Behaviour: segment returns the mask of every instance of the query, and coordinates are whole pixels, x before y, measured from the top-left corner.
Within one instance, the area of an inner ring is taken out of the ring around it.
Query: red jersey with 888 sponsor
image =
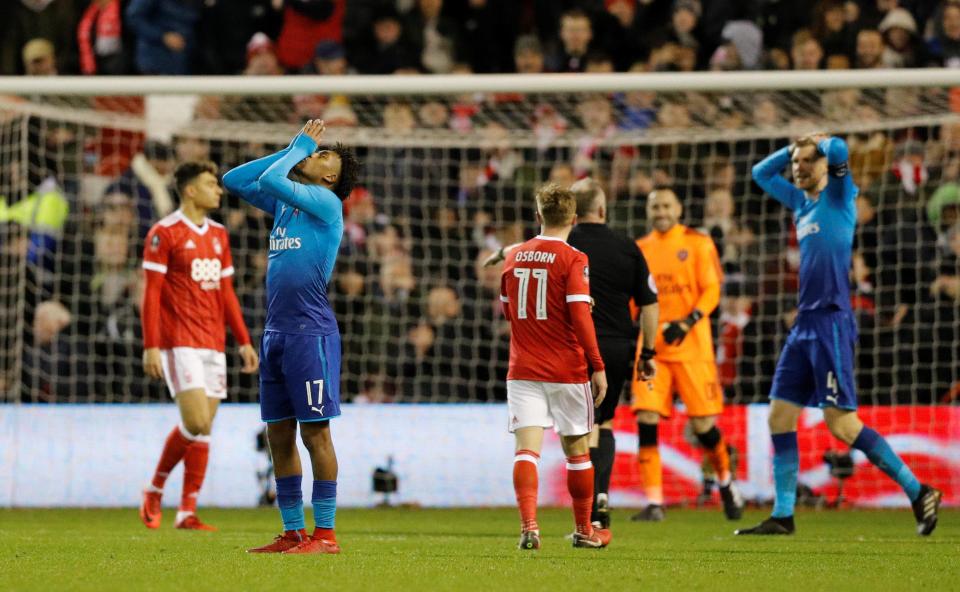
[[[588,381],[586,353],[578,340],[569,306],[571,302],[590,303],[588,260],[586,255],[560,239],[541,235],[529,240],[508,252],[501,280],[501,301],[505,303],[511,327],[510,359],[507,379],[579,384]]]
[[[221,291],[221,279],[232,276],[234,272],[228,234],[224,226],[208,219],[199,228],[178,210],[157,222],[150,230],[145,241],[143,269],[165,274],[160,300],[159,343],[144,343],[144,348],[157,347],[164,349],[187,347],[224,351],[225,345],[224,301]]]

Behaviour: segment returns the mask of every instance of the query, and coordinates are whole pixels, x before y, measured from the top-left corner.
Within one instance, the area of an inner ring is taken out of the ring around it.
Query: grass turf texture
[[[519,535],[515,509],[466,510],[340,510],[337,520],[342,556],[247,555],[245,549],[270,542],[280,527],[276,510],[201,510],[200,517],[221,529],[216,533],[176,531],[172,526],[175,511],[165,508],[162,529],[150,532],[139,523],[136,510],[0,510],[0,590],[221,590],[225,591],[311,589],[336,590],[456,590],[494,592],[509,590],[869,590],[944,590],[960,588],[960,511],[943,512],[936,532],[929,538],[916,537],[912,515],[906,511],[831,511],[798,513],[798,533],[791,537],[733,537],[734,527],[752,525],[766,516],[766,512],[749,511],[739,523],[726,522],[718,511],[672,510],[663,524],[631,523],[627,509],[613,512],[614,541],[606,550],[574,549],[562,536],[573,529],[569,510],[555,509],[541,511],[542,551],[521,553],[515,547]]]

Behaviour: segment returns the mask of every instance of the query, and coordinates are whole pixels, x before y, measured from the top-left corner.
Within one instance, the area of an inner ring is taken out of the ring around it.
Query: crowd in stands
[[[534,233],[531,189],[546,179],[566,185],[587,175],[599,179],[609,196],[612,225],[634,237],[646,233],[644,196],[657,185],[672,185],[685,204],[685,223],[709,233],[717,244],[725,274],[724,295],[714,319],[721,381],[732,400],[759,401],[768,394],[778,346],[793,320],[799,249],[789,216],[751,183],[749,169],[756,161],[789,141],[781,128],[857,121],[875,128],[848,135],[860,217],[851,283],[861,328],[858,383],[867,402],[932,402],[960,394],[960,129],[945,117],[920,126],[900,121],[952,104],[945,89],[833,92],[785,97],[776,93],[726,97],[638,92],[537,98],[507,95],[365,102],[344,97],[204,97],[194,104],[192,123],[233,121],[295,124],[319,116],[349,144],[351,128],[374,128],[379,136],[357,146],[365,166],[361,185],[345,203],[345,235],[330,294],[344,335],[344,398],[359,401],[502,401],[509,334],[498,307],[499,269],[481,267],[488,254]],[[473,0],[365,1],[20,0],[0,42],[0,70],[32,74],[291,74],[635,71],[849,68],[960,65],[960,2],[826,1],[815,3],[630,0],[559,2]],[[14,126],[0,127],[0,138],[28,145],[30,152],[0,162],[0,288],[15,282],[19,262],[27,261],[26,307],[0,311],[3,322],[26,318],[21,380],[23,400],[159,400],[163,386],[144,379],[139,368],[142,240],[151,224],[177,206],[169,174],[183,159],[214,159],[224,170],[278,148],[270,144],[192,133],[187,125],[166,142],[121,129],[81,126],[34,114],[21,138]],[[252,330],[262,327],[267,238],[272,221],[229,195],[217,216],[231,231],[239,297]],[[721,130],[709,137],[623,144],[617,134],[698,128]],[[81,106],[143,116],[142,99],[84,98]],[[255,399],[255,382],[233,371],[243,401]],[[512,142],[516,129],[529,131],[532,142]],[[436,145],[404,139],[442,136]],[[0,375],[0,390],[16,382]],[[17,348],[2,348],[9,361]]]
[[[362,74],[662,71],[960,66],[960,6],[952,0],[822,0],[807,3],[778,0],[484,0],[150,0],[8,0],[9,16],[0,22],[0,74],[72,74],[95,75],[140,74]]]

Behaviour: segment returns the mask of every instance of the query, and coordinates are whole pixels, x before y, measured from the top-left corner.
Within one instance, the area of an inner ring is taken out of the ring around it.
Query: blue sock
[[[865,425],[851,446],[865,453],[868,459],[876,466],[900,485],[908,496],[912,503],[919,495],[921,485],[910,469],[893,450],[883,436]]]
[[[302,495],[302,475],[292,475],[284,478],[275,478],[277,493],[277,500],[285,531],[305,529],[305,524]]]
[[[315,527],[323,529],[328,529],[333,530],[335,525],[336,501],[336,480],[314,480],[313,485],[312,502],[314,513]]]
[[[796,500],[796,491],[799,467],[799,459],[797,437],[797,433],[795,431],[772,435],[774,450],[773,466],[775,485],[775,502],[771,516],[777,518],[793,517]]]

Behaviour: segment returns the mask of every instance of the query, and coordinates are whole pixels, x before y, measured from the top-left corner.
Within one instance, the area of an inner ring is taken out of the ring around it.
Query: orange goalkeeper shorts
[[[723,394],[718,378],[716,364],[712,362],[672,362],[658,361],[656,375],[652,381],[639,381],[635,378],[631,386],[633,411],[653,411],[664,417],[671,417],[673,405],[673,395],[676,391],[687,408],[688,416],[698,417],[718,415],[723,412]]]

